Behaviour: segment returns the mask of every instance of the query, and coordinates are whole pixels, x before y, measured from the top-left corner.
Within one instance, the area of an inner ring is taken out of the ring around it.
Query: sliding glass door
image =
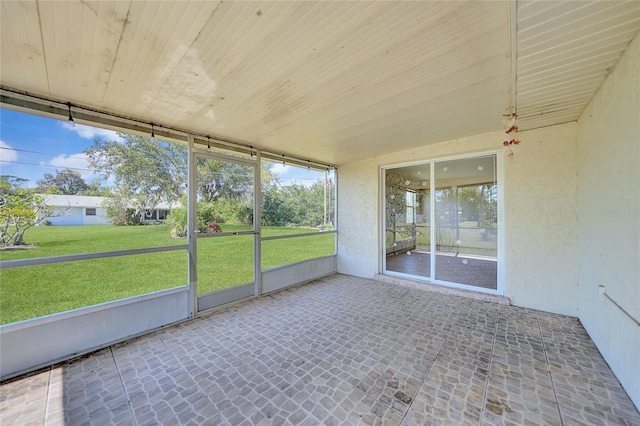
[[[469,287],[479,291],[499,293],[499,215],[500,196],[498,182],[498,154],[433,161],[384,169],[384,205],[385,227],[384,272],[461,288]]]

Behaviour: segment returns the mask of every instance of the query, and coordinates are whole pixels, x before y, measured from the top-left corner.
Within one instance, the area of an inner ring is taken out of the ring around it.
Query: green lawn
[[[174,287],[187,285],[187,250],[175,251],[8,269],[0,270],[0,324],[4,324]],[[40,227],[29,230],[25,236],[26,243],[37,245],[31,249],[0,252],[0,261],[130,249],[185,244],[186,240],[170,238],[168,226],[131,227],[93,226]],[[198,260],[199,294],[205,293],[253,281],[253,236],[198,238]],[[320,234],[316,236],[262,242],[262,269],[295,262],[334,253],[334,234]],[[261,230],[264,236],[309,232],[311,229],[266,227]],[[224,224],[223,231],[241,231],[247,227]]]

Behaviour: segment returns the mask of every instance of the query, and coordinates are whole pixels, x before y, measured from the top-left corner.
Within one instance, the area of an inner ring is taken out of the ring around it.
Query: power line
[[[16,148],[8,147],[0,147],[0,149],[10,150],[12,151],[21,152],[38,154],[45,155],[52,155],[56,156],[61,154],[59,154],[50,153],[35,151],[29,150]]]
[[[25,162],[13,161],[9,161],[1,160],[0,164],[12,164],[29,165],[42,167],[46,167],[58,169],[66,169],[78,171],[88,171],[96,173],[102,173],[95,169],[79,168],[75,167],[59,166],[43,164]]]

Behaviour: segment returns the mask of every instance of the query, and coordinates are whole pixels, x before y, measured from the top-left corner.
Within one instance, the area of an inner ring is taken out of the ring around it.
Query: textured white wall
[[[563,125],[519,133],[523,143],[517,149],[513,159],[505,158],[506,262],[506,295],[516,305],[577,316],[577,236],[576,201],[577,192],[575,123]],[[497,149],[501,147],[501,133],[497,132],[454,140],[339,166],[338,204],[339,208],[338,272],[370,278],[379,272],[379,204],[380,200],[379,167],[407,162]]]
[[[578,131],[578,162],[579,180],[578,203],[579,239],[579,316],[583,324],[636,405],[640,408],[640,328],[609,301],[600,302],[598,295],[598,285],[604,285],[608,294],[635,318],[640,320],[640,54],[640,36],[636,36],[615,69],[580,117]]]
[[[82,225],[83,221],[84,209],[81,207],[72,207],[60,212],[61,211],[54,212],[54,216],[47,218],[48,221],[53,225]]]
[[[96,208],[96,216],[86,216],[84,207],[71,207],[61,210],[55,211],[53,216],[46,219],[53,225],[58,226],[100,225],[110,225],[111,223],[110,218],[108,217],[106,209],[101,207]]]
[[[577,202],[577,146],[575,137],[577,125],[573,124],[557,126],[520,133],[522,141],[513,160],[505,160],[506,264],[506,294],[516,306],[524,306],[556,313],[577,316],[577,243],[578,239],[576,206]]]
[[[337,268],[339,272],[362,277],[371,277],[378,272],[379,230],[379,200],[380,196],[377,164],[373,159],[340,166],[338,170],[338,245]]]
[[[96,216],[87,216],[83,210],[84,217],[83,218],[83,225],[109,225],[112,223],[107,213],[106,208],[98,207],[96,210]]]

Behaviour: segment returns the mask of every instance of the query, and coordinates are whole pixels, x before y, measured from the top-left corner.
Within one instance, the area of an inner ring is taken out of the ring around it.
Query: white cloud
[[[63,170],[68,168],[73,170],[80,174],[85,180],[94,174],[92,170],[87,170],[89,167],[89,163],[86,154],[82,153],[68,155],[62,154],[55,157],[46,163],[41,163],[41,165],[46,165],[55,167],[59,170]]]
[[[310,187],[318,181],[323,179],[323,173],[314,170],[310,171],[303,167],[288,165],[284,165],[281,163],[271,163],[271,166],[269,170],[272,174],[278,177],[280,184],[286,186],[295,184],[296,185],[302,185],[306,187]]]
[[[272,174],[280,176],[288,171],[287,166],[279,163],[274,163],[269,170],[270,170]]]
[[[68,121],[63,121],[59,124],[65,129],[74,132],[82,138],[89,139],[93,139],[97,137],[106,139],[111,140],[117,141],[122,140],[116,132],[112,130],[102,129],[80,124],[71,125]]]
[[[12,162],[17,160],[18,158],[18,153],[11,146],[4,142],[0,140],[0,162]]]

